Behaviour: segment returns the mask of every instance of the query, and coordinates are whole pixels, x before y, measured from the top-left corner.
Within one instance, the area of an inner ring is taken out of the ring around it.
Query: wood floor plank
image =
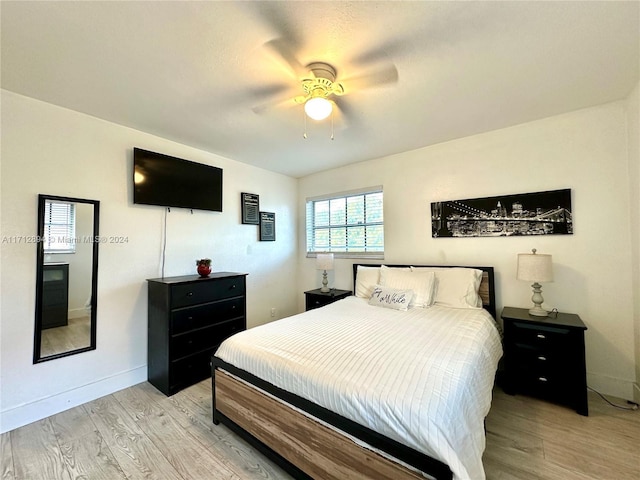
[[[206,400],[206,392],[196,387],[194,395],[189,389],[177,393],[169,398],[172,405],[162,404],[163,408],[175,417],[182,415],[189,419],[190,423],[185,429],[216,457],[221,459],[229,468],[243,479],[251,480],[256,479],[286,479],[290,478],[282,469],[255,450],[245,442],[232,434],[231,430],[223,425],[214,425],[212,421],[212,412],[205,407],[211,404],[211,399]]]
[[[72,480],[67,470],[50,420],[46,418],[10,432],[12,450],[14,460],[15,476],[17,480]]]
[[[82,406],[78,406],[49,417],[56,437],[59,444],[71,442],[76,439],[96,432],[97,430],[94,424],[85,410]]]
[[[13,461],[13,457],[11,445],[10,435],[9,431],[4,433],[0,434],[0,478],[3,480],[15,480]]]
[[[569,479],[611,480],[640,478],[640,428],[635,427],[639,412],[617,410],[610,406],[602,408],[599,398],[589,395],[591,416],[584,417],[565,407],[524,396],[509,396],[496,388],[491,411],[487,419],[487,447],[483,459],[488,478],[517,478],[524,479],[535,478],[564,480]],[[543,457],[538,449],[530,455],[524,455],[507,442],[515,442],[515,446],[530,440],[532,436],[542,440]],[[620,428],[612,428],[617,423]]]
[[[128,479],[197,480],[292,480],[286,474],[224,426],[211,424],[211,382],[207,379],[168,398],[146,382],[2,435],[2,480],[32,480],[121,479],[124,472]],[[614,409],[593,393],[589,394],[590,417],[580,416],[569,408],[522,395],[509,396],[496,387],[491,410],[486,420],[487,444],[483,459],[487,480],[634,480],[640,476],[640,412]],[[624,401],[613,399],[623,406]]]
[[[114,394],[122,406],[131,412],[142,430],[180,475],[187,479],[199,480],[218,479],[235,479],[239,477],[220,459],[215,457],[207,447],[207,443],[214,443],[219,440],[210,431],[207,437],[198,426],[194,429],[192,418],[179,411],[175,407],[169,398],[162,396],[157,396],[149,385],[140,384],[123,391]],[[169,414],[169,410],[174,410],[174,415]]]
[[[181,480],[183,479],[117,400],[110,395],[85,404],[85,408],[121,467],[126,473],[129,480]]]
[[[221,459],[235,472],[244,480],[289,480],[292,478],[273,462],[269,460],[236,435],[230,434],[211,446],[210,450]]]
[[[127,477],[101,436],[98,431],[94,431],[89,434],[75,438],[71,441],[65,443],[61,443],[60,447],[65,465],[72,479],[111,480],[126,480]]]

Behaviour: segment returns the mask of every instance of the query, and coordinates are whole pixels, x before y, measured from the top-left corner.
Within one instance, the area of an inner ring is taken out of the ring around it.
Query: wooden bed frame
[[[439,480],[452,479],[453,474],[446,464],[414,449],[410,448],[299,396],[286,391],[214,356],[212,363],[213,423],[223,423],[297,479],[347,480],[356,479],[397,480],[416,480],[425,478],[420,472]],[[479,269],[484,272],[479,292],[485,309],[495,318],[496,311],[493,267],[467,267]],[[384,455],[356,443],[355,438],[384,453]],[[354,284],[358,265],[375,266],[380,264],[353,264]],[[386,265],[392,267],[405,267],[409,265]],[[392,460],[388,455],[400,461]]]

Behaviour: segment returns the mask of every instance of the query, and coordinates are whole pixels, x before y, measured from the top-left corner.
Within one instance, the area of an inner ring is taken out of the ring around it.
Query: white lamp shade
[[[331,114],[332,110],[332,105],[330,101],[325,98],[321,97],[315,97],[306,101],[304,108],[307,115],[311,118],[315,120],[322,120],[326,118]]]
[[[541,254],[533,253],[531,254],[518,254],[517,267],[517,279],[526,281],[539,282],[553,282],[552,256],[548,254]]]
[[[334,253],[318,253],[316,257],[316,270],[333,270],[334,266]]]

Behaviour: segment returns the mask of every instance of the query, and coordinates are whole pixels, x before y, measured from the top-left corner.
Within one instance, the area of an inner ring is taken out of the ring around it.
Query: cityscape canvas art
[[[480,198],[435,202],[431,203],[432,233],[433,238],[512,236],[565,234],[573,234],[571,203],[571,189],[558,190]]]

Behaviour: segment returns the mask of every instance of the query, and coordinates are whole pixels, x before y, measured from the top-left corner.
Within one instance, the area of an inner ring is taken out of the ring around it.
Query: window
[[[318,252],[333,252],[342,257],[370,257],[383,258],[384,250],[383,199],[382,187],[373,187],[360,191],[307,199],[306,212],[307,254],[311,256]]]
[[[75,206],[73,203],[45,201],[45,207],[44,230],[44,253],[75,253]]]

